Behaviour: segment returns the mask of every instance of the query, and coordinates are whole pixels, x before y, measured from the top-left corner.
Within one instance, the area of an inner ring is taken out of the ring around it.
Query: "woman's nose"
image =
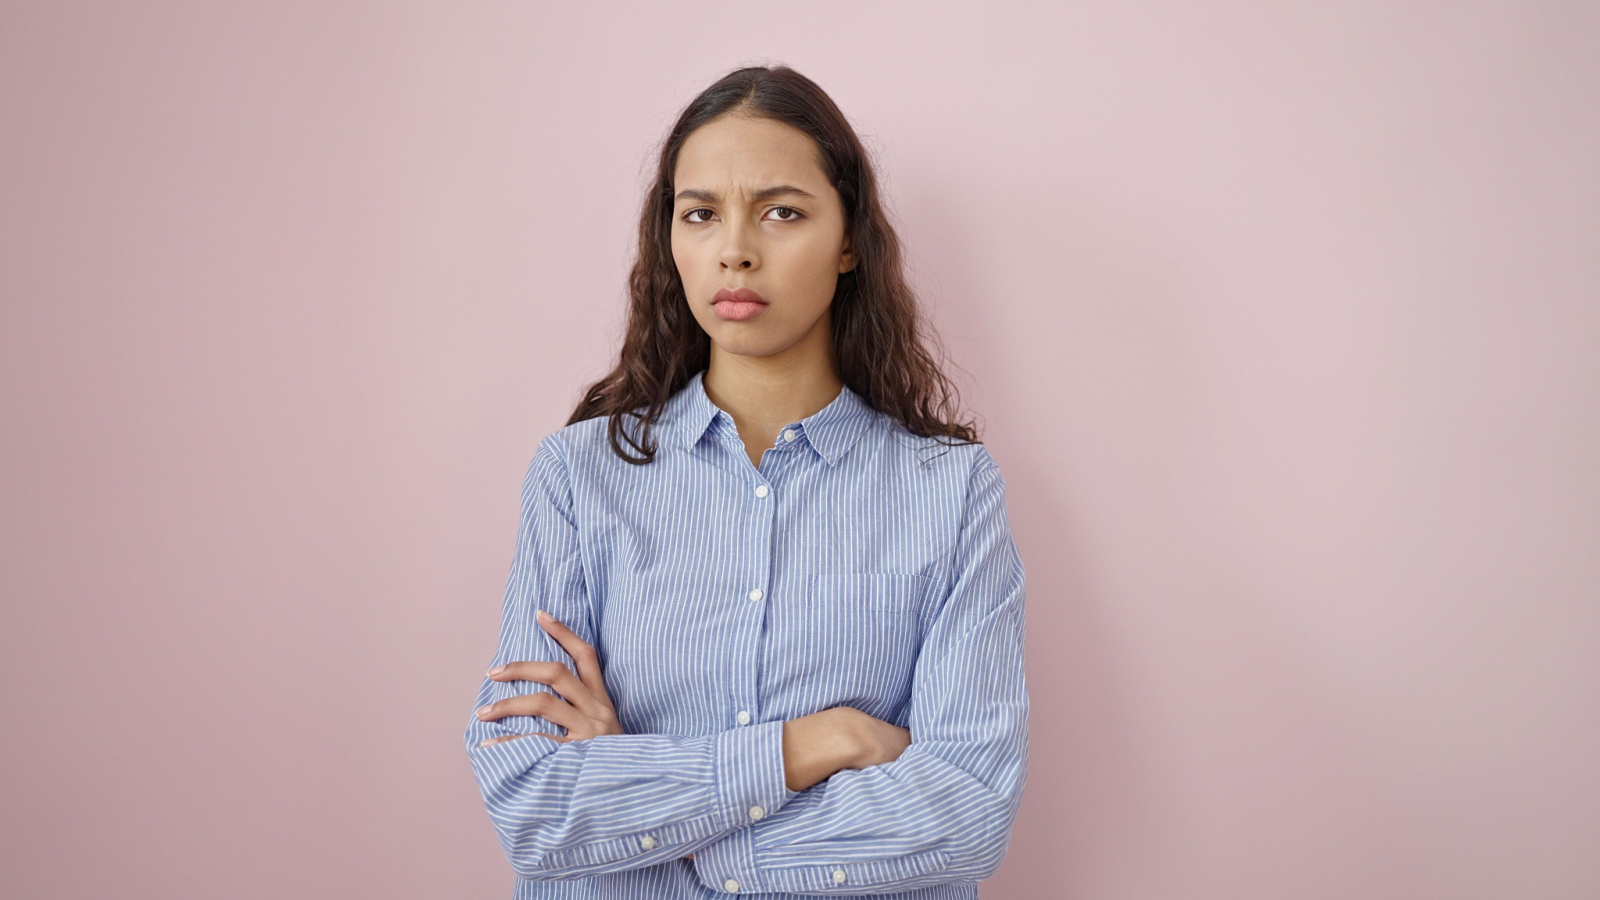
[[[722,268],[745,269],[754,268],[759,260],[755,250],[754,244],[742,223],[729,223],[729,227],[724,230],[725,238],[719,259]]]

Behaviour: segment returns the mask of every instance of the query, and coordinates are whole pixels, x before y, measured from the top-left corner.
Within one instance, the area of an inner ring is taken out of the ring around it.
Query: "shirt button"
[[[797,433],[792,429],[787,429],[782,432],[782,436],[785,442],[792,442],[797,438]]]
[[[760,820],[765,814],[764,808],[759,805],[753,805],[749,810],[750,817],[754,820]]]
[[[652,836],[646,835],[641,838],[640,841],[641,846],[646,850],[650,850],[656,846],[656,841]]]
[[[739,889],[739,884],[736,880],[729,878],[724,883],[724,888],[729,892],[737,892]]]
[[[769,493],[768,485],[762,484],[755,487],[755,495],[759,498],[763,498],[767,497]]]
[[[745,725],[749,724],[751,720],[751,716],[748,711],[740,710],[735,717],[740,725]]]
[[[846,873],[841,869],[835,869],[832,874],[833,881],[837,884],[843,884],[846,880]]]
[[[760,601],[764,595],[762,590],[758,588],[750,591],[747,597],[752,601]]]

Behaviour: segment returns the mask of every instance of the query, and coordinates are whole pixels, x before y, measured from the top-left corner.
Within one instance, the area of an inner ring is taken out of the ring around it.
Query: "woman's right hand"
[[[910,732],[852,707],[835,707],[785,722],[783,737],[783,749],[787,786],[794,791],[802,791],[844,769],[858,769],[894,761],[911,742]]]
[[[910,730],[892,724],[855,709],[846,707],[856,714],[850,718],[857,733],[857,742],[860,746],[859,755],[851,768],[863,768],[895,761],[911,742]]]

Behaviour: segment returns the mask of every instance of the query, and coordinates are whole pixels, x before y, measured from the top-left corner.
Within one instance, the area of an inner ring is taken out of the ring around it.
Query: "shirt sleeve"
[[[464,739],[479,788],[507,859],[518,877],[536,880],[564,880],[655,865],[682,857],[777,810],[796,794],[786,786],[782,753],[782,721],[695,737],[655,734],[606,735],[563,743],[534,733],[564,734],[563,729],[542,717],[514,716],[485,723],[472,714]],[[498,647],[489,666],[523,660],[560,661],[576,672],[571,656],[535,622],[535,609],[546,609],[593,645],[595,620],[585,585],[571,489],[563,450],[553,434],[541,443],[525,476],[516,549],[505,594]],[[472,709],[507,697],[553,689],[533,681],[497,682],[485,676]],[[483,739],[512,734],[529,735],[483,747]]]
[[[896,761],[863,769],[846,769],[794,797],[780,812],[696,853],[694,863],[701,883],[718,891],[730,879],[742,885],[741,891],[823,894],[894,893],[942,883],[979,881],[993,874],[1004,857],[1026,777],[1028,704],[1023,665],[1024,571],[1008,527],[1003,480],[997,466],[980,445],[964,503],[950,591],[919,652],[914,673],[909,727],[912,742]]]

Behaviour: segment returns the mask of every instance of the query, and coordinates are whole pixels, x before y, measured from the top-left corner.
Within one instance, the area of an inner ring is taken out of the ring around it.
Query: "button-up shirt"
[[[1028,706],[1023,667],[1024,569],[1008,527],[1003,478],[985,447],[915,436],[846,387],[823,410],[787,425],[753,465],[732,419],[705,394],[701,372],[669,399],[653,431],[658,453],[649,465],[631,464],[614,455],[603,417],[566,425],[540,442],[525,476],[518,533],[492,665],[523,660],[574,662],[534,618],[544,608],[595,647],[623,733],[561,742],[534,733],[565,733],[543,717],[470,718],[464,741],[488,812],[516,878],[513,898],[697,898],[740,893],[977,898],[976,882],[994,873],[1004,855],[1026,775]],[[911,744],[892,762],[839,772],[802,792],[787,788],[782,747],[784,721],[845,705],[910,730]],[[472,708],[549,686],[485,678]],[[482,747],[487,737],[528,735]]]

